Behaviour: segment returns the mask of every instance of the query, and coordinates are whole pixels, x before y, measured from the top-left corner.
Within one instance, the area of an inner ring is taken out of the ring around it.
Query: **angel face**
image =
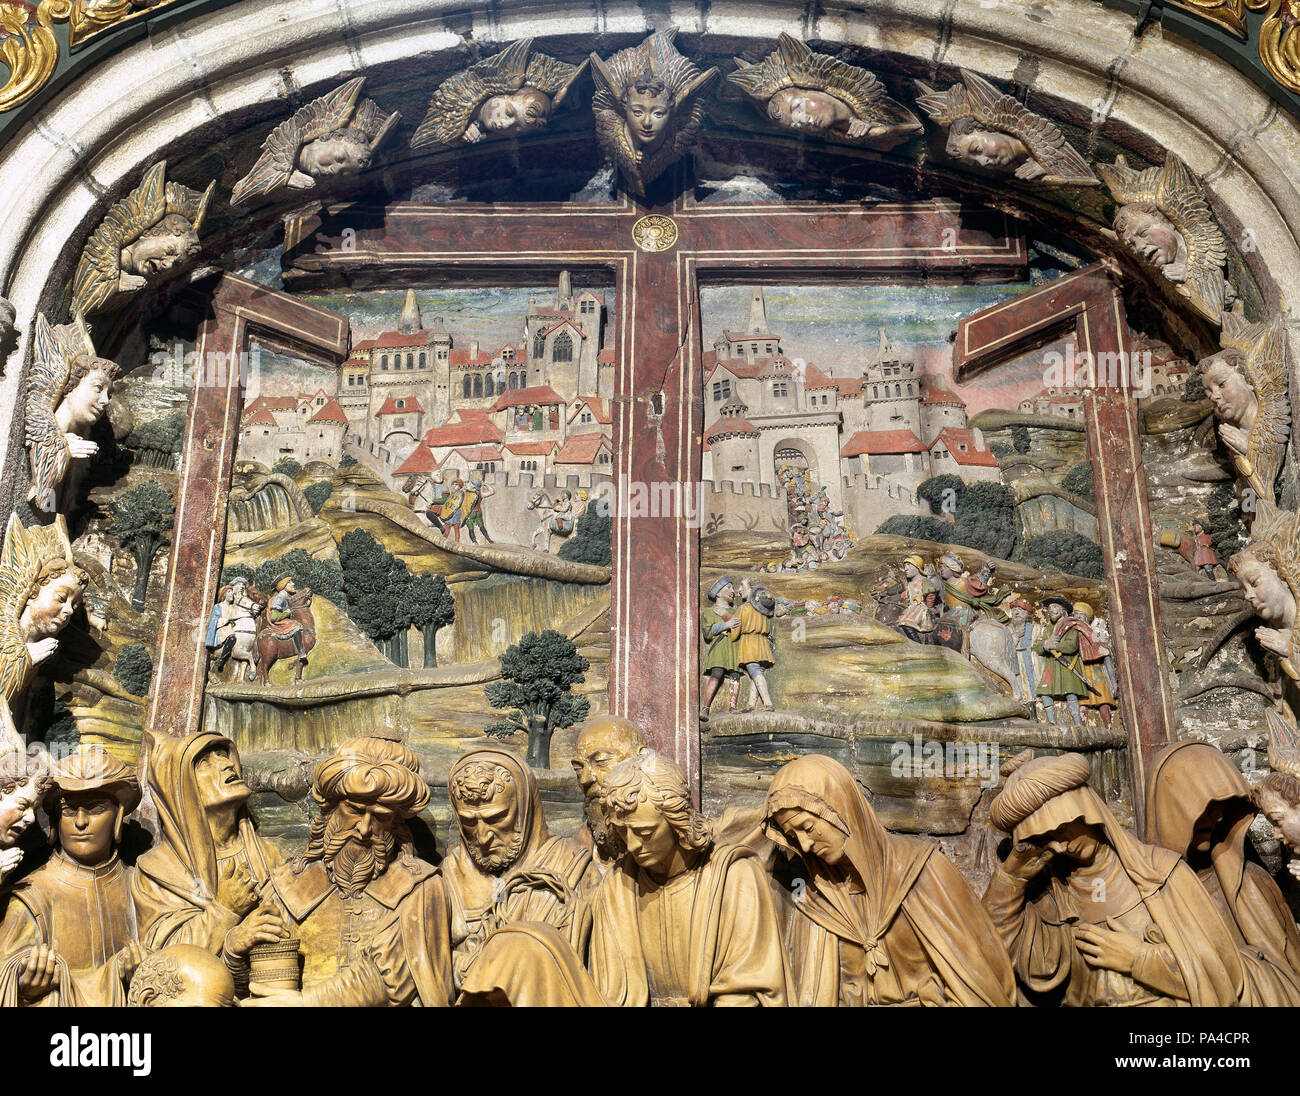
[[[1271,624],[1284,623],[1295,614],[1295,600],[1289,588],[1273,567],[1257,558],[1246,549],[1238,555],[1234,570],[1235,576],[1242,589],[1244,598],[1263,620]]]
[[[987,168],[1009,168],[1026,159],[1029,155],[1027,147],[1016,137],[996,131],[976,127],[963,130],[955,126],[950,131],[946,147],[948,154],[959,161]]]
[[[1240,426],[1250,418],[1256,403],[1256,398],[1249,384],[1237,369],[1221,355],[1214,355],[1202,369],[1203,384],[1207,396],[1213,404],[1216,415],[1221,421]]]
[[[69,570],[60,573],[43,583],[28,601],[22,612],[20,623],[27,642],[56,635],[67,625],[81,600],[84,592],[84,586],[77,571]]]
[[[1123,206],[1116,215],[1114,227],[1121,240],[1131,253],[1145,264],[1155,269],[1161,269],[1175,263],[1178,257],[1181,239],[1173,224],[1157,211],[1146,206]]]
[[[113,393],[113,371],[110,363],[105,362],[103,367],[92,366],[63,398],[56,413],[60,427],[66,433],[83,433],[93,427],[107,409]]]
[[[667,135],[674,108],[671,91],[664,86],[649,83],[629,87],[622,99],[628,131],[634,144],[647,150],[657,147]]]
[[[551,103],[549,97],[533,88],[524,88],[512,94],[493,96],[486,100],[478,111],[479,124],[486,130],[498,132],[514,129],[523,130],[545,127],[549,118]]]
[[[768,102],[767,110],[770,118],[792,129],[826,130],[846,119],[847,109],[839,99],[824,92],[800,88],[785,88],[776,92]]]
[[[298,163],[301,170],[314,177],[329,177],[341,175],[357,174],[369,168],[371,161],[371,149],[367,141],[351,132],[339,131],[314,140],[303,146],[298,155]]]
[[[170,214],[153,229],[120,251],[121,268],[129,273],[148,278],[170,270],[199,252],[200,244],[198,235],[189,221],[177,214]]]

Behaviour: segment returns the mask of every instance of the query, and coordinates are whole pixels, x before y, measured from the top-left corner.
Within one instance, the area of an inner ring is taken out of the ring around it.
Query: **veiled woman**
[[[825,756],[809,755],[784,766],[774,777],[765,803],[765,833],[777,845],[801,859],[808,880],[791,888],[793,908],[786,933],[801,1005],[962,1005],[1007,1006],[1015,1003],[1015,984],[1011,961],[995,929],[964,878],[933,840],[891,835],[877,819],[864,793],[844,766]]]
[[[1257,810],[1250,800],[1250,790],[1240,772],[1224,754],[1209,743],[1189,740],[1170,745],[1156,759],[1148,774],[1146,793],[1147,841],[1181,854],[1193,868],[1238,946],[1247,978],[1244,1005],[1300,1005],[1300,932],[1277,884],[1262,867],[1245,859],[1245,837]]]

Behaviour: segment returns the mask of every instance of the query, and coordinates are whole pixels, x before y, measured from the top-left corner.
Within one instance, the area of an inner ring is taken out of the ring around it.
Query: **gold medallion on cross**
[[[672,218],[657,213],[640,217],[633,225],[632,236],[637,247],[644,252],[659,252],[672,248],[679,238],[678,226]]]

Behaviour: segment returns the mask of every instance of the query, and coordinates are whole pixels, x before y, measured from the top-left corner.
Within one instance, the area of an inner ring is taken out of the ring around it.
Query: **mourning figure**
[[[616,765],[640,754],[648,748],[642,732],[629,720],[614,715],[605,715],[590,721],[580,733],[576,742],[572,764],[584,797],[583,813],[597,866],[603,871],[620,858],[625,851],[622,841],[606,810],[601,791],[601,782]]]
[[[22,836],[36,821],[35,813],[49,785],[48,762],[43,752],[28,752],[15,737],[13,743],[6,743],[0,755],[0,883],[10,877],[20,865],[24,854],[18,844]]]

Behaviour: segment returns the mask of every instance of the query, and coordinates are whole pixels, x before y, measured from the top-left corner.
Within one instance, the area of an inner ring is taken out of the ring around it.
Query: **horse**
[[[235,643],[227,661],[231,668],[228,679],[233,682],[247,682],[256,679],[258,655],[257,647],[258,617],[265,611],[267,599],[256,586],[250,584],[247,588],[248,604],[243,605],[251,612],[236,619],[234,626]]]
[[[307,657],[316,643],[315,621],[309,607],[314,596],[310,588],[305,588],[293,594],[290,600],[290,618],[302,626],[302,641],[303,653],[300,658],[291,636],[279,636],[269,624],[257,634],[257,647],[259,655],[257,666],[257,680],[264,685],[269,685],[269,672],[278,660],[291,657],[296,660],[294,682],[300,682]]]
[[[558,536],[566,539],[573,535],[579,518],[584,508],[574,497],[569,500],[569,508],[563,512],[556,510],[560,503],[553,503],[547,491],[540,489],[533,492],[526,506],[527,511],[544,511],[540,525],[530,537],[530,547],[538,550],[538,537],[544,537],[540,550],[549,553],[551,536]]]

